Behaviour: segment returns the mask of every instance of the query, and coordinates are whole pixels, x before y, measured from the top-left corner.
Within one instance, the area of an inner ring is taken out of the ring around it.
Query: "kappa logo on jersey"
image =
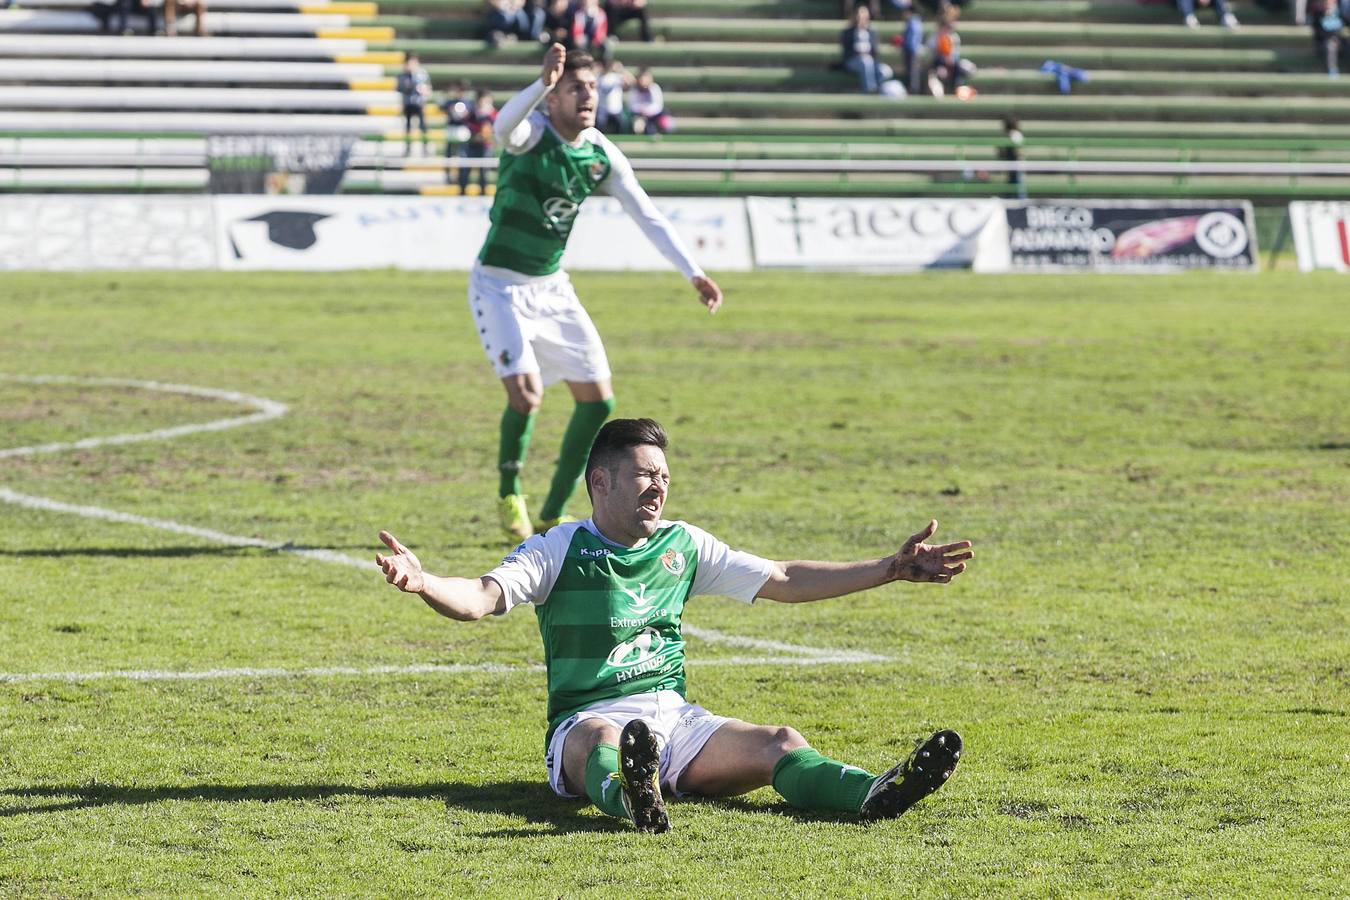
[[[645,596],[645,591],[646,585],[643,583],[639,583],[639,590],[635,592],[625,587],[620,586],[620,589],[632,599],[632,609],[640,611],[652,603],[655,598],[649,598]]]
[[[611,555],[612,551],[607,548],[580,548],[579,555],[584,558],[590,557],[595,558],[603,558]]]
[[[683,553],[669,548],[660,558],[663,567],[671,574],[675,576],[681,575],[685,569],[686,564]]]
[[[552,197],[545,201],[542,206],[546,221],[558,234],[565,237],[569,234],[574,220],[579,210],[579,204],[565,197]]]
[[[645,627],[632,638],[616,645],[607,658],[607,663],[612,667],[625,669],[637,666],[659,655],[665,647],[665,641],[655,627]]]

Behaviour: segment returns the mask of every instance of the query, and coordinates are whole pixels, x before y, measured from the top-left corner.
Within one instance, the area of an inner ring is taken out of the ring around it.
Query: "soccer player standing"
[[[557,466],[536,527],[542,532],[565,520],[564,509],[577,485],[593,439],[614,408],[611,373],[600,337],[559,263],[581,203],[594,192],[615,197],[662,254],[688,279],[711,314],[722,304],[722,291],[698,266],[671,226],[638,183],[624,154],[594,127],[599,94],[591,56],[554,44],[545,55],[541,78],[510,99],[497,114],[496,132],[503,145],[489,232],[470,277],[469,303],[484,351],[507,392],[507,407],[501,419],[499,454],[499,512],[503,529],[520,540],[534,533],[519,476],[545,386],[564,379],[577,402],[563,438]]]
[[[668,830],[662,791],[713,797],[735,796],[770,784],[794,807],[855,813],[866,819],[895,817],[941,786],[954,771],[963,745],[956,731],[937,731],[892,769],[878,776],[821,755],[793,727],[756,725],[714,714],[686,699],[681,615],[689,597],[715,593],[752,603],[757,597],[792,604],[842,596],[895,581],[946,583],[963,572],[972,555],[969,540],[930,546],[936,521],[908,539],[894,555],[856,562],[772,561],[733,549],[692,524],[661,519],[670,484],[665,431],[651,419],[616,419],[601,428],[586,464],[586,484],[593,506],[593,517],[529,538],[492,571],[478,578],[441,577],[425,572],[416,556],[386,531],[379,536],[392,553],[375,556],[388,581],[451,619],[473,620],[532,604],[544,644],[548,689],[548,726],[545,763],[551,788],[562,797],[584,796],[611,816],[631,819],[641,832]]]

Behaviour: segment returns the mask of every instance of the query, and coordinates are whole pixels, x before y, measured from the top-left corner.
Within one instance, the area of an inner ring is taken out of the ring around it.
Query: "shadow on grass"
[[[606,816],[581,816],[584,801],[559,799],[546,785],[535,781],[512,781],[480,785],[444,782],[363,786],[332,784],[267,784],[245,785],[124,786],[112,784],[52,785],[0,789],[0,817],[46,814],[106,806],[133,806],[178,801],[202,801],[222,803],[254,802],[317,801],[339,798],[438,800],[449,809],[520,816],[530,823],[528,827],[491,829],[480,833],[484,837],[527,837],[550,833],[625,831],[632,826]],[[802,811],[781,802],[767,805],[738,798],[688,798],[672,801],[673,816],[680,805],[705,804],[762,816],[774,816],[801,822],[857,823],[857,818],[838,813]],[[15,799],[29,802],[14,805]]]
[[[606,831],[624,827],[622,823],[604,818],[578,816],[581,802],[562,800],[541,782],[513,781],[480,785],[445,782],[364,786],[336,784],[289,784],[146,786],[129,786],[112,784],[50,785],[0,789],[0,817],[55,813],[102,806],[131,806],[191,800],[224,803],[253,802],[317,801],[340,798],[436,800],[456,810],[522,816],[533,828],[498,830],[491,834],[538,834],[542,825],[555,832]],[[14,800],[29,801],[15,806]]]

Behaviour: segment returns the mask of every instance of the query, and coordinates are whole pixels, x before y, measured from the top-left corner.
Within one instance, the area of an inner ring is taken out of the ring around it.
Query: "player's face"
[[[616,540],[636,542],[651,535],[656,531],[668,493],[670,481],[669,469],[663,451],[654,446],[642,445],[629,450],[614,469],[606,471],[606,489],[595,494],[597,522],[609,537]]]
[[[592,69],[582,69],[566,73],[556,86],[550,97],[550,116],[555,127],[564,132],[578,132],[583,129],[593,127],[595,123],[598,98],[596,77]]]

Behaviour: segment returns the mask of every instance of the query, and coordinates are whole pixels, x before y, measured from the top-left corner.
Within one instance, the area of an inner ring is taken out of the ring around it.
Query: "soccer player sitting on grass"
[[[442,577],[425,572],[416,556],[387,531],[379,536],[392,553],[375,557],[390,584],[419,596],[441,615],[467,621],[503,614],[522,604],[533,604],[544,643],[548,688],[548,719],[545,762],[551,788],[561,797],[586,796],[606,814],[632,820],[640,832],[661,832],[670,828],[661,793],[729,798],[769,784],[797,808],[855,813],[866,819],[895,817],[946,782],[960,758],[961,738],[952,730],[937,731],[897,765],[879,777],[820,755],[791,727],[758,725],[719,716],[686,701],[681,616],[689,597],[714,593],[752,603],[758,597],[791,604],[841,596],[895,581],[947,583],[962,572],[972,555],[969,541],[928,545],[938,523],[932,521],[891,556],[859,562],[771,561],[731,548],[692,524],[661,519],[670,484],[664,429],[651,419],[617,419],[603,426],[586,461],[585,477],[593,508],[592,519],[560,525],[519,545],[497,568],[479,578]]]
[[[595,128],[599,94],[591,56],[553,44],[545,55],[541,78],[510,99],[497,114],[495,132],[503,147],[489,232],[469,279],[469,303],[484,351],[506,391],[508,404],[501,421],[499,449],[499,513],[503,528],[518,540],[567,520],[565,507],[579,481],[592,440],[615,406],[605,347],[559,263],[581,203],[593,192],[614,196],[659,250],[690,281],[711,313],[722,303],[722,291],[697,265],[673,228],[641,188],[624,154]],[[519,478],[545,385],[565,379],[577,404],[565,432],[553,480],[536,525],[531,522]]]

